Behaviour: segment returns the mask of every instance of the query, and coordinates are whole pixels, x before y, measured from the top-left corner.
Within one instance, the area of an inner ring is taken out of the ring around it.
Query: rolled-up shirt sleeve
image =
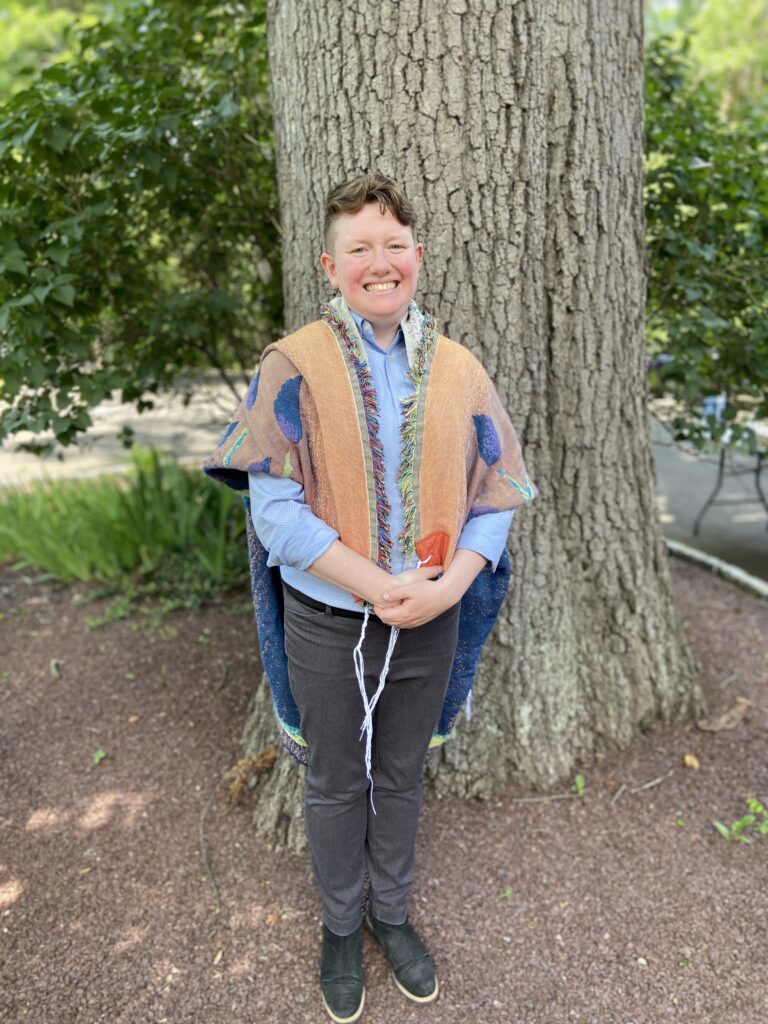
[[[256,533],[268,554],[268,566],[286,565],[305,571],[322,555],[339,536],[337,532],[314,514],[304,500],[304,490],[301,484],[287,477],[276,477],[263,472],[248,472],[252,519]]]
[[[495,572],[500,558],[505,546],[509,530],[515,513],[514,508],[505,511],[482,514],[474,516],[466,522],[457,542],[457,547],[472,550],[484,556],[491,564],[491,570]]]

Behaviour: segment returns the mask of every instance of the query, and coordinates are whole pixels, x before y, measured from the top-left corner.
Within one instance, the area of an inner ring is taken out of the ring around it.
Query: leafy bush
[[[749,434],[736,419],[768,416],[765,382],[768,377],[768,120],[760,108],[743,109],[743,119],[729,124],[718,118],[716,93],[706,82],[695,83],[693,67],[687,57],[687,44],[677,49],[668,37],[659,37],[646,50],[646,208],[649,276],[647,314],[653,388],[673,394],[685,412],[676,422],[677,437],[687,437],[701,447],[710,437],[718,440],[729,427],[732,441]],[[722,424],[703,414],[701,403],[706,396],[724,394],[728,402]]]
[[[246,583],[248,572],[244,516],[241,499],[228,488],[222,488],[203,478],[199,470],[189,471],[151,450],[136,450],[131,453],[132,469],[126,477],[112,476],[88,480],[50,482],[24,490],[10,490],[0,496],[0,560],[11,561],[14,568],[33,567],[58,580],[109,583],[135,598],[151,596],[163,599],[166,606],[195,605],[221,591]]]
[[[72,33],[72,59],[43,69],[29,87],[8,98],[0,114],[0,440],[19,431],[51,432],[65,446],[92,423],[88,410],[114,391],[141,410],[147,403],[141,396],[166,388],[180,372],[217,368],[236,394],[238,377],[245,388],[261,347],[276,334],[282,308],[276,181],[268,87],[264,0],[251,4],[134,0],[107,20]],[[52,447],[34,442],[20,446],[35,451]]]

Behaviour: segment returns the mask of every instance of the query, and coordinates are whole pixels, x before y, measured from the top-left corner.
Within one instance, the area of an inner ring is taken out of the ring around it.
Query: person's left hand
[[[374,611],[381,621],[389,625],[404,628],[414,628],[432,620],[453,605],[459,599],[454,597],[452,590],[444,579],[439,581],[424,580],[412,583],[394,583],[388,587],[383,596],[386,601],[401,601],[396,608],[374,605]]]

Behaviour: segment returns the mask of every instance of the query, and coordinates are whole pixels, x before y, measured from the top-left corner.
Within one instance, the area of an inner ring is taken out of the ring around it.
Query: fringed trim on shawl
[[[401,549],[405,558],[410,561],[415,557],[415,540],[416,501],[414,493],[414,472],[417,442],[418,411],[422,384],[429,354],[436,340],[436,327],[434,318],[426,313],[423,318],[423,329],[421,339],[416,349],[408,377],[414,386],[414,392],[402,400],[402,411],[400,460],[397,481],[403,504],[404,526],[398,538]]]
[[[320,317],[343,343],[357,377],[362,398],[371,453],[376,503],[377,526],[378,564],[386,570],[390,570],[393,543],[389,528],[389,520],[391,509],[385,490],[384,463],[383,447],[379,439],[379,411],[374,383],[366,357],[355,330],[351,330],[349,324],[339,317],[331,303],[325,303],[320,310]]]

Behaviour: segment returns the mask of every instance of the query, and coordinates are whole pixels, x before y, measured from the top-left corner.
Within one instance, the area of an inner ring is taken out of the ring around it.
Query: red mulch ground
[[[242,648],[252,620],[221,607],[172,615],[150,633],[126,620],[95,630],[84,625],[95,606],[73,606],[72,592],[0,574],[0,794],[0,1020],[20,1024],[232,1024],[325,1021],[315,982],[320,920],[307,857],[272,852],[252,836],[253,792],[229,815],[219,799],[210,804],[205,829],[211,863],[222,892],[219,912],[203,868],[198,841],[199,819],[225,769],[239,758],[238,738],[250,693],[260,677],[254,642]],[[522,804],[513,792],[488,805],[428,796],[425,804],[412,915],[432,947],[442,982],[441,999],[429,1008],[407,1005],[390,981],[380,951],[366,938],[367,1023],[480,1024],[765,1024],[768,1020],[768,837],[749,845],[724,842],[711,820],[733,822],[750,794],[768,800],[768,605],[691,565],[674,562],[675,585],[713,714],[733,705],[738,695],[753,701],[739,726],[710,734],[686,724],[642,737],[627,751],[601,759],[587,770],[584,798]],[[239,649],[236,665],[225,677],[222,662]],[[684,767],[687,752],[699,758],[699,769]],[[100,748],[107,754],[97,766],[91,756]],[[630,791],[663,776],[657,786]]]

